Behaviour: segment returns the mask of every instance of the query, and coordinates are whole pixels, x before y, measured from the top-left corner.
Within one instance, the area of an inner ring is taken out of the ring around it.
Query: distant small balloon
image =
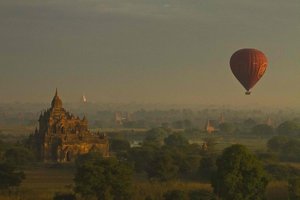
[[[230,60],[230,64],[231,70],[234,75],[237,79],[243,86],[246,90],[245,94],[249,95],[251,93],[250,90],[258,82],[265,72],[267,68],[268,64],[268,62],[266,56],[260,51],[256,49],[244,48],[246,49],[241,49],[237,51],[231,56]]]

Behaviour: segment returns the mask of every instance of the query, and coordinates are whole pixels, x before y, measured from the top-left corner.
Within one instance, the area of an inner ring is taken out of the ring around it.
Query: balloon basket
[[[247,91],[246,90],[245,95],[250,95],[251,93],[251,91]]]

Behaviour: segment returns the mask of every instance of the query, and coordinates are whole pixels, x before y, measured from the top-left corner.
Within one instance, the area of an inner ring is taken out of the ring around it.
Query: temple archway
[[[73,155],[71,151],[67,151],[66,156],[66,161],[68,162],[72,161]]]

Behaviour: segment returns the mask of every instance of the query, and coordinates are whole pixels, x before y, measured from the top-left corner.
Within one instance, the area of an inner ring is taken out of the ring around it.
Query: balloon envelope
[[[267,67],[268,63],[266,56],[260,51],[256,49],[240,49],[233,54],[230,59],[230,65],[232,72],[234,75],[247,91],[246,94],[250,94],[249,90],[258,82],[265,72]]]

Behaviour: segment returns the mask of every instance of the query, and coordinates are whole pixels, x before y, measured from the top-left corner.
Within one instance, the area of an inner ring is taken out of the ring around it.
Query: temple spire
[[[58,92],[56,87],[55,96],[54,95],[53,99],[51,103],[52,108],[55,108],[53,107],[57,108],[61,108],[62,106],[62,102],[59,96],[58,97]]]

